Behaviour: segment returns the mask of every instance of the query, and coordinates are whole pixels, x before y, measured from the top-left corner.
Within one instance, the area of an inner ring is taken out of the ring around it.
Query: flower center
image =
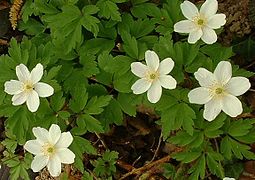
[[[158,76],[154,73],[152,74],[150,74],[150,79],[153,80]]]
[[[215,93],[219,95],[220,94],[222,94],[224,90],[221,88],[216,88]]]
[[[33,90],[34,87],[33,86],[31,83],[28,83],[24,85],[24,89],[25,91],[29,91]]]
[[[198,19],[197,22],[198,25],[201,26],[204,24],[204,20],[202,19]]]
[[[199,14],[193,18],[193,20],[198,27],[201,27],[205,25],[206,23],[206,19],[203,15]]]
[[[47,143],[43,145],[42,151],[44,155],[49,156],[50,156],[54,155],[55,151],[55,150],[54,146],[49,143]]]
[[[47,152],[51,154],[52,153],[54,152],[54,148],[53,147],[49,147],[47,150]]]
[[[153,71],[151,71],[147,73],[147,80],[150,82],[152,82],[158,79],[159,75],[160,74],[156,71],[157,72]]]

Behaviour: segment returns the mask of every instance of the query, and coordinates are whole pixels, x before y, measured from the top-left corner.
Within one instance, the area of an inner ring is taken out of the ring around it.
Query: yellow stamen
[[[51,154],[52,153],[54,152],[54,148],[53,147],[49,147],[47,150],[47,152]]]
[[[154,74],[150,74],[150,79],[154,80],[157,76],[155,75],[157,74],[152,73]]]
[[[49,156],[50,156],[54,155],[55,151],[55,150],[54,146],[49,143],[47,143],[43,145],[42,151],[44,155]]]
[[[217,88],[215,91],[216,94],[222,94],[224,90],[221,88]]]
[[[200,27],[201,26],[204,24],[204,20],[202,19],[198,19],[197,23]]]

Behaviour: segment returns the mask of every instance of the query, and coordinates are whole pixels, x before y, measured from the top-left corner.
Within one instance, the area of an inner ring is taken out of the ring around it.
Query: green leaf
[[[98,23],[100,23],[100,22],[96,17],[92,16],[92,15],[97,13],[99,10],[96,6],[92,5],[89,5],[85,6],[82,10],[83,16],[81,20],[81,24],[89,31],[93,33],[95,37],[96,37],[99,31]]]
[[[23,160],[21,160],[16,156],[13,154],[10,155],[12,156],[5,157],[3,160],[5,164],[9,167],[10,167],[10,176],[9,178],[13,180],[17,180],[21,178],[25,180],[30,180],[30,178],[27,172],[27,171],[30,167],[30,166],[32,159],[32,155],[26,153]]]
[[[118,9],[119,9],[117,5],[111,1],[109,0],[99,0],[96,5],[99,7],[100,11],[99,10],[99,15],[100,17],[104,17],[108,19],[111,19],[115,21],[121,21],[121,17],[119,12]]]
[[[253,127],[252,124],[255,123],[254,121],[249,120],[245,120],[239,119],[241,120],[231,122],[231,124],[227,131],[228,133],[229,134],[234,137],[243,136],[249,133],[249,130]]]
[[[113,60],[113,56],[106,52],[101,53],[98,57],[98,64],[100,68],[104,70],[104,71],[109,73],[113,73],[112,70],[112,66],[114,65],[113,62],[114,64]]]
[[[120,105],[118,101],[114,99],[111,99],[108,106],[106,107],[104,111],[101,115],[100,118],[100,123],[101,121],[103,125],[107,130],[108,126],[107,128],[108,125],[113,123],[117,125],[121,125],[123,121],[123,114]]]
[[[214,62],[215,66],[221,61],[226,60],[233,56],[232,47],[224,47],[220,44],[219,43],[215,43],[211,45],[206,45],[201,48],[200,49],[201,52],[209,56]],[[215,53],[216,52],[218,53]]]
[[[226,159],[231,159],[232,154],[231,149],[231,144],[228,137],[224,137],[221,141],[220,150],[223,155]]]
[[[175,166],[173,166],[173,165],[169,163],[165,163],[164,165],[163,163],[164,173],[163,172],[164,177],[166,177],[167,179],[171,179],[169,178],[173,179],[175,177],[176,171]]]
[[[168,137],[169,132],[172,130],[178,129],[181,127],[191,135],[193,134],[193,126],[194,124],[193,119],[197,118],[196,117],[195,113],[191,107],[184,103],[179,103],[179,104],[172,106],[168,109],[162,112],[161,116],[161,120],[163,135],[164,139]]]
[[[223,133],[223,131],[219,129],[224,125],[225,118],[226,120],[226,115],[222,114],[220,114],[214,121],[210,122],[205,122],[205,127],[204,132],[205,136],[207,136],[209,138],[214,138],[219,137],[219,135]]]
[[[116,172],[116,168],[115,164],[118,157],[118,152],[106,150],[107,151],[103,154],[102,158],[98,158],[97,160],[93,161],[91,161],[92,165],[95,167],[93,171],[97,176],[105,177],[103,178],[105,179],[109,176],[114,175],[112,174]]]
[[[17,146],[18,145],[16,140],[15,139],[11,139],[7,138],[0,143],[5,146],[5,147],[9,152],[14,153]]]
[[[58,92],[56,93],[52,96],[51,96],[50,100],[51,99],[50,103],[52,108],[55,112],[60,111],[63,107],[65,103],[65,97],[64,99],[63,94],[62,92]]]
[[[192,180],[197,179],[204,179],[205,175],[206,165],[205,161],[205,157],[206,156],[202,155],[193,166],[189,169],[189,173],[192,173],[189,178],[190,179]]]
[[[16,39],[12,38],[10,42],[10,48],[8,50],[10,56],[17,64],[24,63],[22,64],[27,64],[28,58],[29,58],[28,55],[29,54],[28,49],[23,49],[19,46],[21,45],[17,43]]]
[[[138,18],[144,18],[142,19],[149,17],[147,16],[153,17],[157,17],[155,18],[160,19],[161,15],[162,15],[160,10],[157,6],[156,4],[152,3],[142,3],[144,4],[139,4],[132,7],[131,11],[133,16],[137,17]]]
[[[46,75],[46,77],[42,79],[44,79],[45,81],[49,81],[52,80],[56,75],[57,77],[57,75],[60,70],[62,66],[60,65],[56,66],[55,66],[50,69]]]
[[[99,73],[99,70],[97,66],[96,57],[94,55],[88,54],[84,54],[84,53],[80,55],[80,62],[83,66],[84,74],[85,75],[83,76],[90,77]]]
[[[244,163],[240,162],[236,162],[234,163],[228,164],[224,166],[225,172],[225,176],[228,177],[232,177],[236,179],[238,179],[244,170]]]
[[[255,154],[252,152],[248,150],[250,150],[250,146],[246,145],[247,144],[242,144],[235,140],[229,137],[224,137],[222,141],[221,140],[221,144],[220,148],[221,152],[227,159],[231,159],[232,155],[233,154],[236,158],[241,159],[243,159],[245,157],[247,159],[255,159]]]
[[[232,67],[232,71],[233,77],[236,76],[241,76],[249,78],[250,77],[254,75],[254,73],[250,71],[248,71],[244,69],[239,68],[239,66],[237,65],[233,65]]]
[[[220,162],[221,161],[216,161],[219,159],[215,159],[214,155],[212,153],[208,152],[206,156],[206,162],[209,169],[211,173],[214,173],[212,174],[216,175],[221,178],[224,178],[224,170]]]
[[[80,86],[75,88],[74,91],[71,91],[72,98],[71,99],[69,102],[69,107],[70,105],[71,110],[77,113],[83,110],[84,109],[88,99],[88,93],[86,91],[86,87],[84,85],[80,85]]]
[[[138,44],[134,36],[133,38],[127,31],[123,31],[121,35],[121,37],[124,43],[123,46],[124,51],[131,57],[135,59],[139,59],[138,54],[139,56],[138,51]]]
[[[247,37],[249,38],[245,38],[245,40],[240,42],[239,43],[234,45],[233,47],[233,51],[238,54],[239,54],[244,57],[247,61],[251,61],[255,56],[255,51],[254,53],[255,46],[255,42],[252,38],[252,36]]]
[[[182,161],[184,163],[188,163],[193,161],[197,159],[201,154],[200,150],[199,152],[194,152],[190,151],[192,152],[181,152],[174,155],[173,158],[177,160],[178,161]]]
[[[74,165],[79,171],[84,172],[84,168],[83,161],[84,156],[83,155],[84,153],[96,155],[96,150],[87,139],[81,138],[83,137],[74,136],[74,139],[70,147],[69,147],[74,153],[76,155]]]
[[[104,111],[103,107],[107,106],[111,100],[112,98],[112,96],[108,95],[106,96],[101,96],[99,97],[95,96],[90,99],[87,104],[84,111],[88,114],[94,115],[102,113]]]
[[[136,114],[136,106],[141,100],[141,98],[138,98],[136,95],[132,94],[122,93],[118,93],[118,97],[117,99],[119,103],[122,110],[126,113],[131,116],[135,116]]]
[[[81,47],[80,52],[81,57],[84,53],[84,52],[88,52],[87,53],[85,57],[89,55],[87,54],[100,54],[105,51],[108,52],[109,52],[113,49],[115,44],[114,40],[111,40],[103,38],[95,38],[88,40],[83,44],[85,45]]]
[[[28,112],[25,106],[19,108],[12,116],[8,118],[6,124],[6,128],[9,129],[11,133],[15,135],[17,139],[17,142],[21,145],[23,145],[25,143],[26,139],[26,135],[29,128],[30,120],[29,116],[27,114]]]
[[[186,132],[185,131],[181,131],[176,134],[176,135],[171,137],[168,141],[171,143],[176,144],[180,146],[186,146],[188,145],[189,147],[194,148],[201,146],[201,145],[204,141],[204,137],[203,132],[195,130],[192,136]]]
[[[33,35],[35,36],[39,34],[44,32],[46,28],[43,24],[34,19],[30,18],[31,19],[27,19],[29,20],[25,22],[23,20],[20,24],[19,22],[19,31],[24,31],[27,32],[25,33],[29,35]]]
[[[59,12],[59,10],[52,4],[54,3],[47,3],[47,1],[35,0],[34,0],[35,6],[41,13],[50,14],[55,14]]]
[[[150,0],[131,0],[132,4],[134,5],[143,3],[148,1]]]
[[[93,175],[92,175],[86,171],[83,172],[82,180],[93,180]]]
[[[53,31],[52,35],[53,34],[55,38],[53,43],[63,50],[64,47],[64,52],[64,53],[68,53],[83,41],[82,34],[82,29],[81,24],[82,26],[82,21],[85,17],[85,14],[83,17],[81,12],[77,6],[68,4],[62,7],[62,12],[54,15],[46,16],[43,17],[43,20],[47,22]],[[63,46],[63,44],[66,44],[66,46]]]
[[[98,133],[100,133],[104,132],[103,128],[100,122],[96,119],[90,115],[86,114],[82,114],[77,118],[76,122],[78,126],[72,129],[73,130],[72,132],[77,135],[81,135],[85,133],[86,133],[86,131]]]

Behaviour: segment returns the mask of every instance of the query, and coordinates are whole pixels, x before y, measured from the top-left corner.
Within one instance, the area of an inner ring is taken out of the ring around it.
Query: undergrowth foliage
[[[113,124],[118,126],[122,125],[124,116],[136,116],[136,106],[142,104],[147,107],[152,108],[160,118],[156,123],[161,125],[163,140],[179,147],[181,150],[170,155],[182,166],[178,169],[169,163],[164,165],[166,177],[178,179],[185,177],[192,179],[203,179],[209,175],[214,175],[221,179],[226,176],[238,178],[240,171],[227,168],[230,164],[240,170],[237,160],[248,159],[255,159],[255,154],[250,151],[250,144],[255,142],[255,136],[254,119],[231,118],[222,112],[210,123],[203,118],[203,106],[189,103],[188,96],[189,91],[199,86],[193,74],[201,67],[213,72],[220,61],[229,61],[234,54],[231,47],[223,47],[219,42],[209,45],[200,40],[193,44],[188,44],[186,35],[178,35],[173,32],[175,23],[184,19],[180,8],[181,0],[164,0],[160,5],[147,0],[85,0],[26,0],[21,12],[21,20],[16,27],[25,34],[21,42],[11,39],[8,54],[0,56],[0,116],[5,118],[5,132],[6,138],[1,142],[5,147],[4,156],[0,161],[10,167],[11,179],[29,179],[27,171],[30,167],[33,157],[27,152],[23,153],[18,151],[29,140],[34,139],[32,127],[41,127],[47,129],[53,124],[58,124],[62,131],[70,131],[73,137],[73,141],[69,148],[75,154],[74,167],[83,173],[83,179],[93,179],[93,175],[103,179],[111,179],[116,171],[115,163],[118,158],[118,152],[108,150],[101,154],[95,148],[84,136],[87,132],[99,134],[108,132]],[[160,60],[171,58],[174,62],[174,67],[170,74],[177,82],[176,89],[163,89],[161,99],[156,103],[150,103],[145,93],[137,95],[133,94],[131,87],[138,79],[131,71],[131,63],[144,62],[146,50],[152,50],[156,52]],[[32,114],[25,105],[12,106],[12,97],[4,92],[4,83],[13,79],[17,79],[15,72],[16,66],[24,63],[31,71],[38,63],[42,64],[44,69],[43,75],[40,81],[49,84],[54,90],[54,94],[47,98],[41,98],[38,110]],[[250,77],[254,74],[232,64],[233,76]],[[91,161],[94,171],[87,171],[83,162],[85,153],[99,158]],[[242,101],[243,113],[247,113],[252,110]]]

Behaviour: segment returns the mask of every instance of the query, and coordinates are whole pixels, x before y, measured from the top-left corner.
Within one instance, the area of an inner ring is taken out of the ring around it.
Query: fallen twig
[[[154,153],[153,157],[150,162],[150,163],[154,161],[158,154],[162,140],[163,135],[162,132],[161,132],[158,143],[157,147]]]
[[[166,156],[156,161],[152,162],[151,162],[147,164],[142,167],[138,168],[133,168],[133,170],[123,175],[119,180],[123,180],[128,177],[132,175],[139,175],[143,173],[148,170],[149,170],[153,167],[161,165],[163,163],[168,162],[171,158],[169,154],[168,156]]]

